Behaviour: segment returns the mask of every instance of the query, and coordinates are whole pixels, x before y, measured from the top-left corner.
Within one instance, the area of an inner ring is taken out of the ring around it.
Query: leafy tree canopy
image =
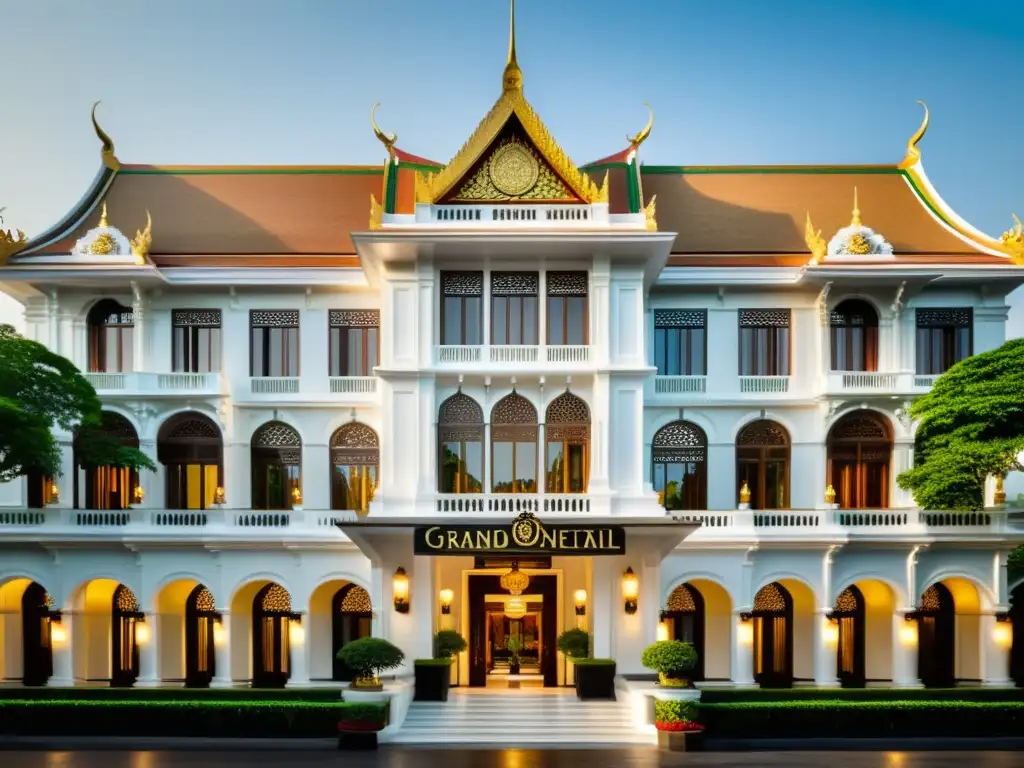
[[[72,362],[35,341],[24,339],[11,325],[0,325],[0,481],[8,481],[35,470],[54,478],[60,474],[60,451],[51,431],[54,425],[68,432],[79,430],[79,459],[84,466],[109,466],[155,469],[153,463],[138,449],[125,447],[116,439],[104,434],[100,401],[91,385]]]
[[[1018,457],[1024,450],[1024,339],[1015,339],[994,350],[972,356],[955,365],[937,379],[930,392],[915,401],[910,410],[911,417],[920,421],[915,440],[915,466],[897,477],[900,488],[912,491],[917,502],[925,510],[978,510],[984,507],[984,486],[988,475],[1005,476],[1009,471],[1020,468]]]

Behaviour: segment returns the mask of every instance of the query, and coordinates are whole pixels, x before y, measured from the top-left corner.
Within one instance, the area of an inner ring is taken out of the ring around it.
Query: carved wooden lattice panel
[[[264,592],[261,604],[261,609],[267,613],[291,613],[291,608],[290,595],[285,589],[278,584],[274,583]]]
[[[204,417],[196,415],[183,418],[176,422],[167,435],[165,439],[169,441],[173,440],[212,439],[219,440],[221,436],[217,427]]]
[[[214,598],[211,592],[205,586],[201,586],[196,597],[196,610],[199,612],[215,612],[216,608]]]
[[[586,272],[548,272],[546,278],[547,296],[586,296],[588,292],[588,276]]]
[[[926,589],[922,595],[920,605],[921,610],[926,611],[937,612],[941,610],[941,601],[938,588],[933,584]]]
[[[330,327],[371,327],[375,328],[380,326],[380,310],[352,310],[334,309],[329,311],[329,323]]]
[[[443,272],[442,277],[442,284],[443,294],[447,296],[483,296],[483,272]]]
[[[656,328],[702,328],[706,326],[706,311],[702,310],[656,310],[654,314],[654,323]]]
[[[707,443],[706,436],[702,429],[693,423],[685,421],[676,421],[662,427],[654,436],[652,443],[652,457],[655,462],[664,463],[687,463],[704,462],[706,458],[706,449]]]
[[[831,326],[848,327],[878,326],[877,314],[871,305],[861,300],[848,300],[842,302],[830,312],[830,322]]]
[[[345,464],[367,466],[377,466],[379,462],[379,439],[377,433],[370,427],[359,422],[351,422],[337,429],[332,436],[330,442],[332,461],[336,464]]]
[[[679,584],[673,591],[669,597],[667,603],[667,610],[674,613],[687,612],[696,612],[696,604],[689,587],[685,584]]]
[[[878,417],[868,414],[855,413],[842,417],[831,429],[830,440],[875,440],[888,441],[888,435],[887,430]]]
[[[340,604],[340,612],[362,614],[372,613],[372,605],[370,597],[367,591],[363,588],[357,585],[350,585]]]
[[[538,292],[539,278],[537,273],[499,272],[492,272],[491,277],[491,295],[506,296],[519,295],[536,296]]]
[[[538,413],[532,403],[520,394],[513,392],[501,399],[493,408],[491,414],[491,435],[493,441],[536,441],[538,437]]]
[[[138,437],[135,429],[128,419],[121,415],[110,411],[103,411],[101,415],[101,423],[98,429],[98,433],[110,438],[119,440],[126,443],[138,444]]]
[[[251,323],[252,327],[299,327],[299,310],[253,310],[251,313]]]
[[[768,420],[757,420],[744,427],[737,437],[736,444],[743,446],[785,446],[789,444],[788,432],[778,423]]]
[[[789,327],[791,314],[789,310],[741,310],[739,313],[739,324],[743,327]]]
[[[753,610],[756,612],[771,613],[785,613],[787,602],[782,586],[773,582],[762,587],[758,592],[754,599]]]
[[[965,327],[971,326],[973,311],[969,308],[918,308],[916,312],[916,324],[918,328]]]
[[[283,423],[271,421],[261,426],[254,436],[252,441],[253,447],[268,448],[301,448],[301,438],[293,428]]]
[[[834,608],[835,612],[842,613],[853,613],[857,611],[859,606],[857,597],[849,586],[841,592],[837,598]]]
[[[121,583],[117,588],[114,598],[114,602],[119,612],[126,613],[135,613],[139,612],[139,607],[137,599],[132,590]]]
[[[172,325],[175,327],[213,327],[220,328],[222,319],[221,311],[214,309],[193,309],[191,310],[174,310],[172,314]]]
[[[587,404],[580,398],[570,392],[565,392],[554,399],[548,406],[546,412],[546,441],[553,442],[584,443],[589,440],[590,414]]]
[[[439,430],[441,442],[478,442],[483,440],[483,412],[481,406],[472,398],[462,393],[458,392],[443,402],[439,410]]]

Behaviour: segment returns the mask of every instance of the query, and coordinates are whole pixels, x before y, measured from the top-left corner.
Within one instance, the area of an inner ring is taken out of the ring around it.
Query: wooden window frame
[[[301,313],[297,310],[255,310],[250,310],[249,335],[249,345],[250,349],[249,362],[250,378],[298,378],[301,374]],[[288,368],[288,344],[282,344],[282,369],[288,372],[279,376],[275,376],[265,373],[255,371],[255,354],[256,342],[253,334],[257,329],[261,330],[260,341],[264,354],[264,370],[270,370],[269,361],[269,331],[277,329],[286,330],[295,329],[295,352],[296,370],[291,372]],[[272,324],[255,322],[256,315],[263,312],[270,313],[295,313],[295,324],[282,322]]]

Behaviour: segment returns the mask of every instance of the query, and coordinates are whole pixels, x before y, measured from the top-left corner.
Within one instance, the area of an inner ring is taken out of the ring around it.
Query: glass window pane
[[[250,376],[264,376],[265,364],[263,345],[263,328],[251,328],[251,367]]]
[[[183,372],[187,370],[185,366],[185,328],[176,327],[172,329],[172,372]]]
[[[288,365],[288,376],[299,376],[300,369],[299,360],[299,328],[288,328],[287,333]]]
[[[366,353],[367,357],[367,369],[365,375],[369,376],[373,375],[373,370],[379,363],[378,357],[379,351],[379,332],[378,328],[369,328],[367,331]]]
[[[202,372],[219,372],[221,369],[221,328],[209,328],[210,344],[210,357],[207,370]]]
[[[789,328],[778,328],[776,338],[777,349],[776,350],[776,363],[773,375],[786,376],[790,375],[789,364],[790,359],[789,338]]]
[[[565,344],[563,302],[561,297],[549,297],[547,308],[548,343],[554,345]]]
[[[365,347],[365,334],[363,329],[357,328],[350,328],[347,333],[348,339],[348,352],[347,375],[352,376],[366,376],[364,363]]]
[[[690,366],[689,371],[690,375],[706,375],[705,364],[706,357],[705,348],[705,330],[701,328],[690,329],[690,358],[689,362]]]
[[[670,329],[667,334],[668,349],[667,352],[667,361],[668,375],[681,375],[680,366],[681,353],[680,344],[680,329]]]
[[[130,327],[123,327],[120,334],[121,344],[121,367],[114,369],[126,372],[134,370],[133,353],[133,343],[134,329]]]
[[[329,329],[329,376],[334,377],[343,376],[341,341],[342,328],[333,327]]]
[[[465,442],[465,465],[466,471],[464,479],[464,492],[473,493],[482,493],[483,467],[483,445],[479,442]]]
[[[538,345],[538,300],[536,296],[523,297],[523,344]]]
[[[465,314],[466,318],[465,337],[465,345],[478,345],[482,344],[482,330],[483,326],[482,309],[482,297],[476,296],[471,297],[465,297]]]
[[[520,442],[515,444],[516,476],[516,491],[523,493],[537,493],[537,446],[535,442]]]
[[[655,328],[654,333],[654,363],[657,369],[657,375],[669,375],[668,372],[666,354],[666,342],[667,333],[666,329],[660,328]]]
[[[508,344],[518,345],[523,344],[522,327],[522,297],[510,297],[508,300],[509,316],[508,323]]]
[[[547,479],[546,488],[548,493],[564,493],[564,460],[563,453],[564,445],[561,443],[549,443],[547,445]]]
[[[514,443],[506,442],[493,442],[492,488],[495,493],[512,493],[514,489],[513,484],[514,477],[513,472]]]
[[[449,297],[444,298],[443,334],[442,339],[442,344],[447,345],[458,345],[462,343],[462,301],[460,297]]]
[[[578,296],[567,297],[567,344],[581,345],[586,343],[587,331],[586,298]]]
[[[498,345],[505,345],[511,343],[509,340],[509,331],[507,318],[508,306],[508,298],[499,296],[492,299],[492,308],[491,319],[493,330],[492,343]]]
[[[283,329],[279,328],[271,328],[265,329],[268,335],[267,352],[266,375],[273,377],[279,377],[284,375],[284,342]]]

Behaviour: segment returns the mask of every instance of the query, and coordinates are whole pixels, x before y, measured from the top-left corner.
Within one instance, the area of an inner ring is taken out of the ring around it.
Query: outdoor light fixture
[[[50,486],[49,497],[49,504],[54,505],[59,504],[60,500],[59,489],[56,483],[51,482]]]
[[[822,636],[825,643],[830,646],[834,646],[838,645],[839,635],[838,620],[832,617],[828,617],[827,622],[822,629]]]
[[[291,495],[292,497],[293,506],[302,506],[302,493],[300,488],[297,486],[292,489]]]
[[[215,489],[213,501],[213,505],[223,506],[226,502],[225,491],[223,487],[219,486]]]
[[[50,633],[51,644],[54,646],[62,646],[67,642],[68,636],[67,630],[62,625],[59,621],[51,620],[50,627],[51,632]]]
[[[135,625],[135,639],[137,644],[141,646],[148,644],[151,637],[150,629],[143,619],[138,619]]]
[[[1000,612],[995,615],[996,622],[992,630],[992,636],[993,640],[998,647],[1005,649],[1010,649],[1013,644],[1013,627],[1011,618],[1008,612]]]
[[[630,566],[623,575],[622,584],[625,614],[632,615],[637,612],[638,606],[639,583],[637,577]]]
[[[500,586],[514,596],[520,595],[528,588],[530,581],[529,576],[519,570],[518,562],[514,561],[510,570],[501,576],[500,581]]]
[[[918,640],[918,629],[917,624],[918,614],[915,612],[909,612],[905,614],[905,621],[900,627],[898,634],[901,644],[905,646],[911,646],[916,644]]]
[[[442,615],[450,615],[452,602],[453,602],[454,594],[451,589],[441,589],[439,595],[440,607]]]
[[[520,598],[514,597],[506,603],[504,614],[511,619],[519,619],[524,617],[527,612],[526,606]]]
[[[297,614],[290,617],[289,626],[289,642],[293,645],[300,645],[304,642],[305,634],[300,615]]]
[[[656,637],[657,641],[665,641],[669,640],[669,632],[668,627],[666,623],[662,621],[658,623],[657,629],[657,633]]]
[[[134,503],[138,504],[142,504],[144,500],[145,496],[144,490],[140,485],[136,485],[134,489],[133,494]]]
[[[403,567],[399,567],[396,571],[393,580],[393,602],[395,611],[404,614],[409,612],[409,579]]]
[[[575,612],[575,616],[586,616],[586,608],[587,592],[584,590],[578,590],[574,592]]]
[[[215,646],[223,646],[226,642],[226,632],[223,624],[220,619],[215,619],[213,627],[213,638]]]

